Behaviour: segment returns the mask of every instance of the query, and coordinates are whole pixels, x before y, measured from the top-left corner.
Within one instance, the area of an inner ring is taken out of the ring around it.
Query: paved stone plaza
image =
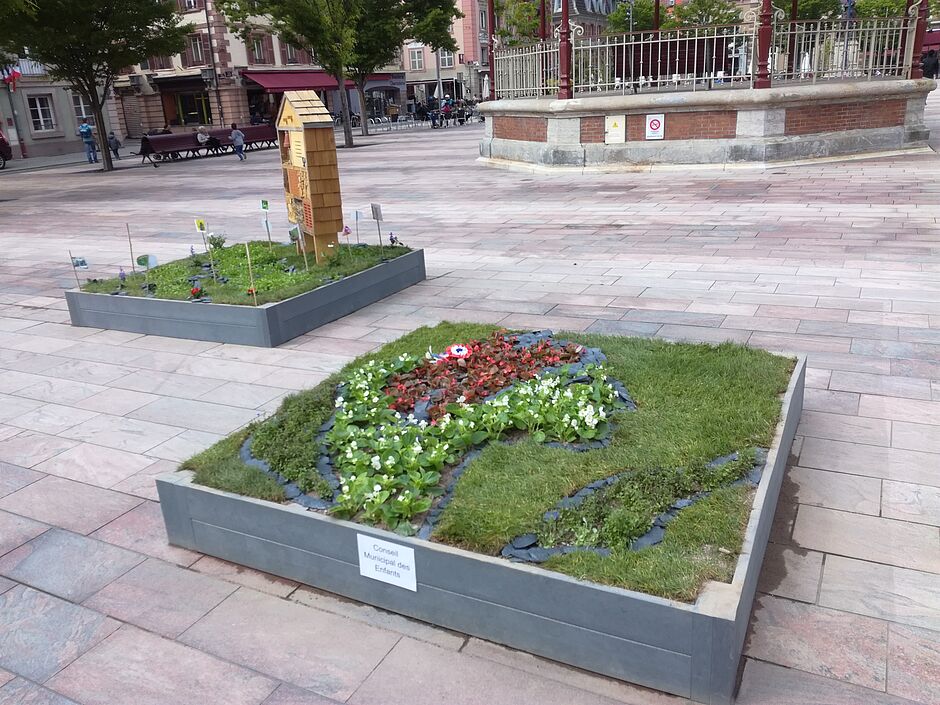
[[[0,704],[100,705],[301,705],[346,702],[358,705],[677,704],[677,700],[402,618],[166,544],[152,477],[276,406],[283,394],[314,384],[348,360],[418,326],[447,319],[714,342],[725,340],[809,355],[806,403],[752,622],[739,704],[940,704],[940,204],[939,157],[926,155],[772,169],[665,171],[613,175],[535,174],[482,168],[474,162],[481,126],[377,136],[340,155],[346,210],[382,203],[388,224],[406,244],[428,248],[429,281],[274,350],[258,349],[70,327],[63,292],[75,284],[67,252],[89,260],[88,276],[113,276],[128,259],[125,223],[130,224],[136,250],[166,261],[188,254],[197,215],[235,241],[262,237],[259,198],[271,199],[276,233],[286,233],[276,152],[252,153],[243,165],[231,157],[99,174],[78,166],[0,176]],[[375,225],[365,222],[360,237],[375,243]],[[927,116],[940,123],[940,100],[932,100]]]

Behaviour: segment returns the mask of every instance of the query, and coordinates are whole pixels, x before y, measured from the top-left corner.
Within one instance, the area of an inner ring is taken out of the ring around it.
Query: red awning
[[[264,87],[267,92],[280,92],[292,90],[305,90],[316,89],[335,90],[338,84],[334,77],[322,71],[242,71],[242,76],[251,80]],[[355,84],[347,79],[346,88],[353,88]]]

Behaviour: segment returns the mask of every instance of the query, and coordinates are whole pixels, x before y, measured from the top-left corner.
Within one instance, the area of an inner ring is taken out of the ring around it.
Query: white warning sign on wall
[[[605,117],[605,144],[616,144],[625,143],[626,139],[626,122],[625,115],[609,115]]]
[[[664,114],[651,114],[646,116],[645,136],[646,140],[660,140],[664,139],[665,122],[664,118]]]

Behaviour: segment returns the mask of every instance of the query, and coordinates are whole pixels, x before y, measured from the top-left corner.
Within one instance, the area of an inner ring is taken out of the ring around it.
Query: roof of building
[[[333,125],[333,117],[326,108],[315,91],[311,90],[299,90],[295,91],[285,91],[277,122],[279,128],[302,127],[318,127],[328,123]]]

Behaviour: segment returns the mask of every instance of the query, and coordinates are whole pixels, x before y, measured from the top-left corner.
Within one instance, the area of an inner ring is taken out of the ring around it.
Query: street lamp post
[[[563,100],[572,98],[573,94],[571,82],[571,61],[572,55],[571,48],[569,10],[569,0],[562,0],[561,24],[559,35],[560,66],[559,77],[559,87],[558,98]]]

